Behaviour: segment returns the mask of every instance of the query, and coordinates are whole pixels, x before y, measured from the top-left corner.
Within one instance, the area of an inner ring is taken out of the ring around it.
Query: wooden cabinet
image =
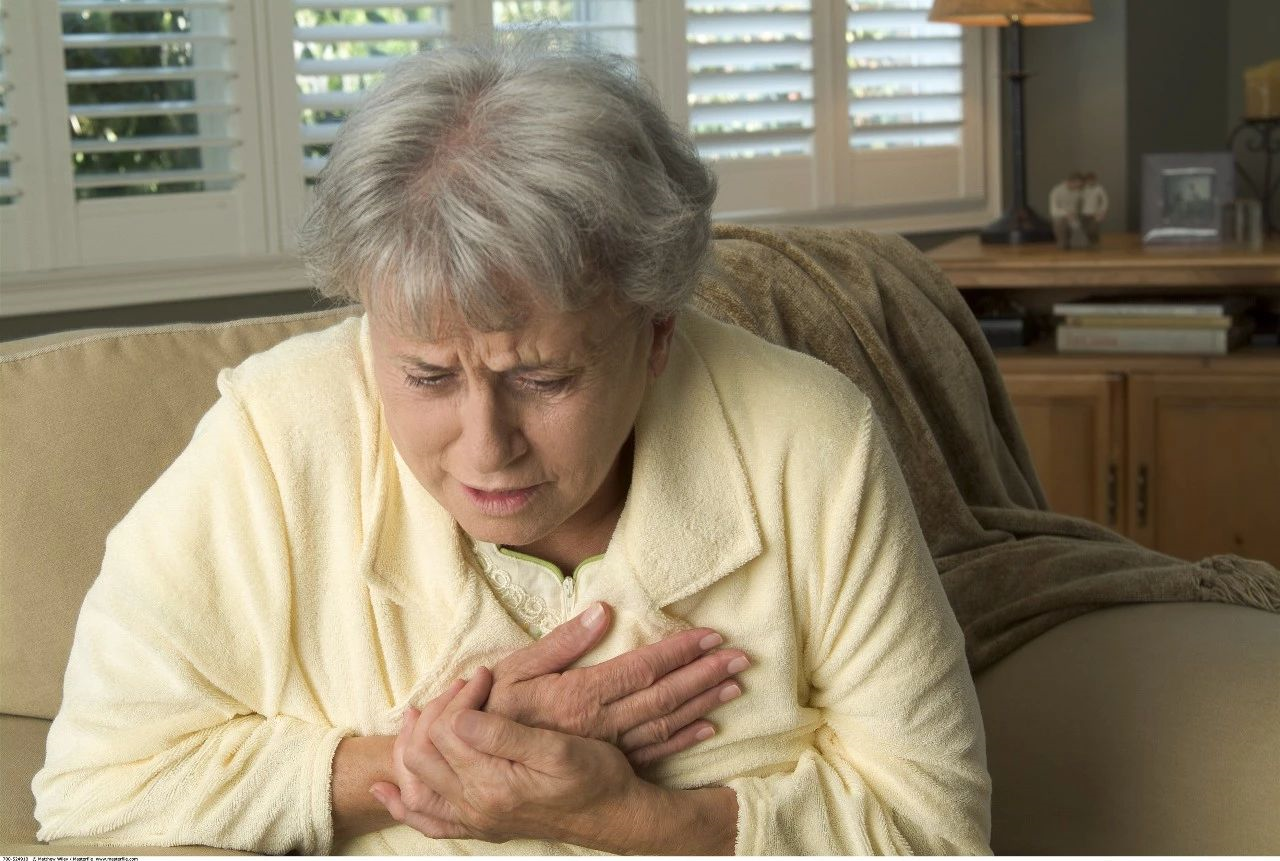
[[[1280,347],[1247,347],[1225,356],[1057,354],[1049,343],[1037,343],[1023,349],[997,351],[997,360],[1049,503],[1056,510],[1094,520],[1164,553],[1189,559],[1230,552],[1280,565]],[[1146,249],[1133,236],[1109,236],[1100,251],[1062,252],[1051,246],[982,246],[971,236],[940,247],[929,254],[970,300],[1004,297],[1045,320],[1055,302],[1101,295],[1128,295],[1146,299],[1190,295],[1247,293],[1280,308],[1280,243],[1272,241],[1259,253],[1219,247]]]
[[[1012,373],[1003,377],[1031,452],[1034,466],[1053,510],[1097,521],[1114,529],[1121,529],[1122,502],[1119,497],[1119,478],[1123,471],[1123,378],[1113,374],[1050,374]]]
[[[1220,552],[1231,552],[1280,564],[1280,377],[1212,376],[1134,374],[1128,384],[1128,418],[1129,484],[1135,490],[1129,532],[1136,540],[1174,556],[1193,559]]]

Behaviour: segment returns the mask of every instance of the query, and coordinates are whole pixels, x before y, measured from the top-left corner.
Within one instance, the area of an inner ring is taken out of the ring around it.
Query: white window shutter
[[[13,86],[8,74],[7,61],[8,49],[4,26],[3,15],[0,15],[0,207],[10,207],[16,203],[22,192],[13,171],[15,152],[10,131],[12,116],[7,96]]]
[[[54,266],[54,245],[62,238],[52,228],[49,218],[48,162],[41,116],[43,101],[37,65],[38,56],[33,10],[27,3],[5,0],[0,6],[0,271],[9,273]],[[8,295],[0,296],[0,314],[13,306]]]
[[[986,93],[983,81],[986,48],[981,29],[927,21],[932,0],[849,0],[846,13],[847,109],[841,134],[844,155],[837,160],[837,192],[852,210],[916,207],[925,212],[962,206],[985,208],[988,192],[985,145],[987,122],[983,109]]]
[[[364,91],[378,81],[397,59],[446,44],[451,35],[452,3],[447,0],[428,2],[313,2],[297,0],[293,4],[293,51],[297,98],[300,111],[298,130],[304,179],[310,184],[325,164],[328,151],[344,118],[361,99]]]
[[[574,40],[611,52],[634,58],[637,54],[637,0],[492,0],[492,27],[498,34],[518,34],[524,31],[552,26]]]
[[[711,163],[721,182],[717,210],[722,213],[782,211],[812,208],[816,120],[812,3],[808,0],[684,0],[687,65],[687,95],[690,132],[701,156]]]
[[[874,149],[929,146],[959,146],[964,107],[962,31],[958,25],[928,22],[930,0],[853,0],[848,10],[848,109],[851,147]]]
[[[79,265],[268,253],[274,245],[266,230],[257,97],[249,11],[227,0],[58,0],[67,125],[65,141],[71,165]],[[128,231],[119,229],[123,219],[132,222]]]

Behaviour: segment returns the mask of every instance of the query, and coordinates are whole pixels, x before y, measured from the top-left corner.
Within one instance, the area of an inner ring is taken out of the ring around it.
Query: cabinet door
[[[1216,553],[1234,553],[1280,565],[1280,376],[1188,376],[1133,374],[1129,380],[1129,466],[1132,491],[1130,534],[1138,541],[1169,555],[1192,560]]]
[[[1008,374],[1004,378],[1035,467],[1052,510],[1089,519],[1114,529],[1122,530],[1118,478],[1122,471],[1124,382],[1119,374]]]

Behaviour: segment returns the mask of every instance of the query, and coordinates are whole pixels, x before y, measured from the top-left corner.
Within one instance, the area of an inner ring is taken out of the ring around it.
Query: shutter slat
[[[303,176],[307,179],[314,179],[321,171],[328,160],[323,157],[311,156],[303,157]]]
[[[293,6],[296,11],[307,10],[337,11],[348,9],[378,9],[392,7],[423,8],[449,8],[453,6],[453,0],[416,0],[412,2],[388,2],[384,0],[334,0],[330,2],[311,2],[311,0],[295,0]]]
[[[0,107],[0,125],[7,126],[13,125],[13,121],[10,114],[6,108]]]
[[[58,0],[58,11],[65,13],[70,12],[123,13],[137,12],[158,9],[195,8],[207,8],[228,9],[232,6],[230,0]]]
[[[220,103],[189,101],[161,101],[126,103],[110,103],[95,105],[82,104],[69,106],[69,114],[77,117],[94,118],[148,116],[160,116],[174,114],[236,113],[238,109],[233,105],[226,103]]]
[[[10,145],[6,142],[0,142],[0,162],[10,162],[16,160],[16,156]]]
[[[301,124],[300,129],[300,135],[304,146],[310,146],[330,144],[335,142],[340,123],[317,123],[315,124]]]
[[[293,32],[295,41],[305,43],[334,42],[370,42],[394,40],[419,41],[444,37],[449,34],[446,28],[432,23],[413,23],[409,24],[328,25],[312,27],[295,27]]]
[[[90,153],[151,151],[198,148],[227,147],[239,146],[241,142],[237,138],[225,137],[181,135],[127,137],[120,138],[115,141],[101,140],[73,140],[71,146],[72,152]]]
[[[333,92],[309,93],[303,93],[299,95],[300,103],[304,110],[337,111],[349,111],[356,107],[363,99],[365,94],[359,91],[353,92],[347,92],[331,91]]]
[[[71,50],[96,48],[101,49],[109,49],[133,47],[150,47],[169,44],[202,43],[220,43],[229,44],[234,41],[229,35],[183,31],[168,33],[116,33],[64,34],[63,39],[64,48]]]
[[[296,61],[296,75],[315,77],[337,75],[376,74],[383,73],[402,57],[397,56],[374,56],[337,59],[300,59]]]
[[[580,33],[603,32],[627,32],[635,29],[634,25],[618,23],[563,20],[554,20],[554,29]],[[548,25],[540,21],[495,23],[494,30],[500,32],[514,32],[536,30],[542,29]]]
[[[173,66],[165,67],[71,69],[66,71],[66,82],[73,84],[112,84],[126,82],[148,82],[205,78],[235,78],[235,73],[227,69],[214,67],[190,67]]]
[[[148,171],[126,172],[109,174],[95,173],[83,173],[76,176],[74,181],[75,189],[87,189],[196,182],[232,182],[243,178],[243,174],[235,171],[225,171],[194,169],[188,170]]]

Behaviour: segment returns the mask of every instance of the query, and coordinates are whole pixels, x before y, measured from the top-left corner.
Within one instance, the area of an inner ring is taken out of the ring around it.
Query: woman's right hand
[[[739,696],[742,690],[734,675],[750,665],[747,656],[739,649],[717,649],[723,640],[718,633],[704,627],[686,631],[591,667],[567,669],[600,641],[612,620],[608,605],[597,603],[532,644],[511,654],[493,668],[494,683],[484,709],[525,725],[607,741],[618,746],[636,768],[689,748],[714,734],[714,727],[703,718],[718,706]]]

